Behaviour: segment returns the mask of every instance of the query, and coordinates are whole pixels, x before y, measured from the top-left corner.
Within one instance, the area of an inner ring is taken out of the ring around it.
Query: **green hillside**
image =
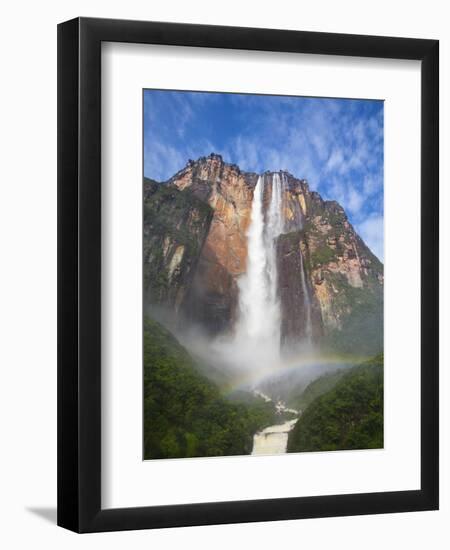
[[[347,369],[341,369],[334,372],[327,373],[312,381],[304,390],[300,395],[293,395],[289,400],[289,406],[297,410],[304,411],[308,405],[312,403],[316,398],[332,389],[337,383],[348,371]]]
[[[253,434],[260,429],[275,422],[275,411],[273,405],[260,399],[252,399],[251,403],[232,402],[222,397],[217,387],[197,370],[191,357],[170,332],[154,321],[146,317],[144,324],[144,458],[174,458],[204,456],[216,456],[249,454],[252,448]]]
[[[321,451],[379,448],[383,448],[383,356],[379,355],[371,360],[359,366],[349,369],[334,385],[331,389],[313,399],[306,408],[289,436],[288,447],[288,452]],[[334,382],[330,377],[327,382]]]

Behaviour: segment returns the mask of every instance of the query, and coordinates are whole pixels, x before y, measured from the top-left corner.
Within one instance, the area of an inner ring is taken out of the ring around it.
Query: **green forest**
[[[188,353],[168,330],[147,316],[144,322],[144,459],[236,455],[248,454],[252,451],[253,434],[266,426],[277,423],[278,419],[273,404],[248,394],[228,399],[222,396],[218,387],[195,369],[195,363]]]
[[[274,404],[243,390],[225,397],[217,384],[206,376],[186,350],[169,331],[156,321],[146,317],[144,324],[144,459],[212,456],[251,454],[254,434],[266,427],[283,422],[285,418],[276,412]],[[296,452],[383,448],[383,356],[379,355],[361,365],[328,373],[314,380],[299,394],[289,399],[289,406],[300,411],[299,419],[289,435],[287,452]]]
[[[297,423],[289,435],[287,452],[325,451],[357,449],[383,448],[383,355],[379,355],[359,366],[322,377],[310,384],[294,404],[304,409]]]

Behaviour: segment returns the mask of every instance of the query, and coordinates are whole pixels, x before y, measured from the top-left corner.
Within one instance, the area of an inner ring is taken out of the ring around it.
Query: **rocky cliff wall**
[[[241,171],[237,166],[225,163],[220,155],[214,154],[189,162],[187,166],[162,185],[146,180],[144,187],[144,272],[147,303],[167,304],[212,334],[232,330],[238,313],[238,277],[246,271],[247,237],[253,193],[259,175]],[[371,252],[351,225],[342,207],[336,201],[324,201],[319,194],[310,190],[306,181],[298,179],[286,172],[282,172],[284,232],[277,240],[277,257],[280,299],[282,314],[282,342],[289,342],[304,338],[306,329],[305,299],[309,300],[313,340],[343,351],[353,351],[355,346],[366,352],[377,352],[382,344],[383,322],[383,265]],[[263,203],[267,206],[270,201],[271,185],[267,185]],[[306,284],[299,279],[302,265]],[[264,175],[271,183],[272,172]]]

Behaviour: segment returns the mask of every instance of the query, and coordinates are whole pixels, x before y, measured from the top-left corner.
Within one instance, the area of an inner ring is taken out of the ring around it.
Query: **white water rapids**
[[[292,419],[278,425],[270,426],[255,434],[253,440],[253,444],[252,455],[267,455],[282,454],[286,453],[289,433],[292,429],[297,421],[297,419]]]
[[[282,454],[286,453],[289,433],[297,422],[298,418],[294,418],[279,424],[267,427],[261,431],[256,433],[253,438],[253,442],[252,455],[265,455]],[[288,408],[281,402],[277,402],[276,407],[278,413],[289,412],[298,416],[300,411]],[[273,401],[267,395],[255,389],[254,394],[262,398],[267,402]]]

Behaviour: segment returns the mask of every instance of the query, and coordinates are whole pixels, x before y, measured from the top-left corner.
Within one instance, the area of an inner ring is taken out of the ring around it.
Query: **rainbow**
[[[343,355],[320,355],[312,354],[302,354],[301,356],[291,357],[281,360],[279,364],[275,365],[269,369],[254,370],[254,369],[244,372],[236,372],[231,381],[222,387],[222,392],[224,395],[231,394],[236,391],[251,388],[256,388],[264,381],[274,377],[281,378],[293,372],[309,371],[315,367],[320,368],[320,375],[326,372],[339,368],[354,366],[364,362],[369,358],[365,356]]]

